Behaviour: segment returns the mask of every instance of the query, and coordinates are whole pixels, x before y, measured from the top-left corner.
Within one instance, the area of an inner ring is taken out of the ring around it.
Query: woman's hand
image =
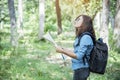
[[[56,50],[56,52],[61,53],[63,53],[63,48],[59,46],[55,46]]]
[[[56,52],[64,54],[72,58],[78,59],[77,58],[76,54],[72,51],[68,50],[65,48],[63,48],[59,46],[55,46],[56,50]]]

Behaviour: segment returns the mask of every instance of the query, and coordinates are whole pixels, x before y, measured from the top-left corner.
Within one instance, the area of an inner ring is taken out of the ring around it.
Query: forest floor
[[[68,57],[64,55],[64,60],[60,53],[56,53],[56,52],[52,44],[47,41],[43,40],[44,41],[39,41],[35,38],[37,37],[30,36],[32,37],[25,36],[19,41],[19,45],[17,49],[15,51],[14,49],[9,46],[11,45],[7,42],[8,40],[8,38],[2,38],[2,40],[4,39],[7,41],[2,41],[1,44],[2,44],[0,60],[0,80],[72,80],[73,71],[71,69],[71,58]],[[119,70],[120,64],[120,58],[119,60],[120,54],[116,51],[111,49],[109,52],[108,65],[107,63],[106,73],[103,75],[95,74],[91,73],[89,80],[120,80],[120,68]],[[66,48],[72,49],[74,38],[73,33],[64,33],[59,36],[53,35],[53,37],[57,43],[57,44],[62,46]]]

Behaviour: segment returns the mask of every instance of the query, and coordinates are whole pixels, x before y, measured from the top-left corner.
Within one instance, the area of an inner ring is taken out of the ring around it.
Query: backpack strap
[[[86,53],[83,58],[83,62],[85,66],[85,58],[90,66],[89,58],[88,60]]]
[[[80,41],[82,37],[82,36],[87,35],[91,36],[92,39],[94,44],[95,44],[95,39],[91,33],[89,32],[85,32],[81,34],[78,38],[78,42],[77,46],[78,46]]]
[[[85,66],[85,59],[89,60],[88,59],[87,56],[86,57],[86,53],[83,57],[83,63]]]

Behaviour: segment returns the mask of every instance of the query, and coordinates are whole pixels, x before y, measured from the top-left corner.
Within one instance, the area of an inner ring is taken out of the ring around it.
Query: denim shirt
[[[83,62],[83,57],[84,57],[84,55],[86,54],[87,58],[89,59],[90,58],[89,56],[92,49],[93,48],[93,41],[92,41],[92,38],[89,35],[83,35],[80,40],[78,40],[78,37],[75,39],[75,42],[74,42],[74,52],[76,54],[77,57],[77,59],[75,59],[74,58],[72,59],[72,69],[75,70],[80,68],[86,68],[89,67],[87,60],[85,59],[85,63]],[[79,43],[79,45],[77,45]],[[79,41],[80,41],[80,42]]]

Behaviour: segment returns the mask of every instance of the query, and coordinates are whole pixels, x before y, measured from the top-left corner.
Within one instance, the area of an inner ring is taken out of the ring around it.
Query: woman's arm
[[[58,46],[56,46],[56,52],[58,52],[66,55],[72,58],[73,58],[77,59],[77,57],[75,53],[74,52],[64,48],[62,48]]]

